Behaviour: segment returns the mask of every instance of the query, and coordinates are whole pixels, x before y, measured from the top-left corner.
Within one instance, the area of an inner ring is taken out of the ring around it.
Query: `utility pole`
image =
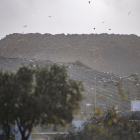
[[[86,117],[87,115],[87,107],[91,105],[93,105],[88,103],[86,105]]]
[[[87,104],[86,106],[86,117],[87,115]]]
[[[96,77],[95,79],[95,109],[96,107]]]
[[[67,131],[67,125],[65,121],[65,134]]]

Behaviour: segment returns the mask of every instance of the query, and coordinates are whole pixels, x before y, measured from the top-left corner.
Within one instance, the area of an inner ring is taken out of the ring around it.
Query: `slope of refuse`
[[[86,106],[86,104],[92,104],[88,107],[88,111],[91,112],[95,106],[95,86],[96,88],[96,107],[99,107],[103,109],[106,109],[110,106],[117,106],[119,110],[123,111],[127,111],[131,110],[131,101],[134,100],[140,100],[140,81],[132,78],[125,77],[121,77],[115,74],[111,73],[107,73],[98,71],[81,64],[71,63],[54,63],[58,65],[64,65],[66,66],[69,77],[73,79],[78,81],[82,81],[84,85],[85,91],[82,93],[84,98],[82,102],[80,103],[81,109],[81,111],[85,112]],[[13,58],[8,58],[0,57],[0,69],[4,70],[13,71],[13,72],[17,70],[21,65],[33,65],[37,64],[40,66],[44,66],[54,64],[53,62],[52,61],[42,60],[25,59]],[[122,95],[120,95],[116,86],[115,87],[116,83],[121,83],[121,87],[122,91],[125,96],[125,98],[124,99]],[[95,82],[96,79],[96,84]]]
[[[15,58],[41,60],[49,60],[53,62],[60,62],[64,63],[73,62],[79,61],[91,68],[103,72],[109,72],[123,76],[127,76],[133,73],[140,73],[140,37],[135,35],[131,35],[97,34],[90,34],[88,35],[84,34],[80,35],[76,34],[69,35],[60,34],[56,35],[46,34],[42,35],[38,33],[34,34],[18,34],[14,34],[8,35],[4,38],[0,40],[0,56],[8,58]]]

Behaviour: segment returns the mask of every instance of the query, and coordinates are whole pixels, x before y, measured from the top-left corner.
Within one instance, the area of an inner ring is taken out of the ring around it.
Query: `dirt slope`
[[[68,75],[73,79],[75,80],[82,81],[84,85],[85,91],[81,94],[83,94],[84,98],[80,105],[81,107],[81,111],[85,112],[86,109],[85,104],[88,103],[93,105],[88,107],[88,112],[92,112],[95,104],[95,76],[96,78],[96,95],[97,107],[99,107],[103,109],[107,109],[110,105],[113,106],[117,106],[120,111],[130,111],[131,107],[131,100],[140,100],[140,80],[134,80],[133,78],[121,77],[117,75],[115,75],[111,73],[106,73],[95,70],[92,69],[79,63],[66,63],[65,65],[67,68]],[[44,66],[48,65],[53,64],[51,61],[41,60],[36,61],[36,60],[23,59],[13,58],[14,59],[0,57],[0,69],[11,71],[15,71],[19,68],[20,64],[30,65],[31,64],[33,65],[38,63],[40,66]],[[118,92],[118,90],[115,85],[118,82],[122,84],[122,91],[125,96],[126,94],[126,98],[123,98]],[[57,64],[61,65],[64,63],[59,63]]]
[[[124,75],[126,76],[132,73],[140,73],[140,37],[133,35],[117,35],[111,34],[113,35],[104,34],[76,35],[78,34],[72,35],[63,35],[65,34],[56,35],[46,34],[42,35],[37,33],[38,34],[15,34],[9,35],[4,38],[0,41],[0,56],[8,58],[14,58],[31,59],[40,60],[38,59],[46,60],[50,60],[54,62],[71,62],[80,61],[90,67],[96,70],[107,72],[111,72],[120,75]]]

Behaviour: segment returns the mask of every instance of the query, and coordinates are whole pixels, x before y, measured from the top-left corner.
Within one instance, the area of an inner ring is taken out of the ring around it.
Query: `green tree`
[[[34,125],[38,125],[39,124],[43,125],[54,124],[59,124],[63,125],[72,121],[73,117],[73,111],[77,108],[78,108],[79,103],[82,99],[82,94],[80,93],[84,90],[81,82],[73,81],[75,80],[70,79],[68,75],[65,67],[60,67],[56,65],[51,65],[53,66],[41,68],[37,67],[38,68],[28,67],[24,66],[20,68],[19,69],[15,74],[11,74],[14,78],[11,80],[13,84],[9,84],[11,88],[11,91],[8,86],[7,88],[7,92],[3,91],[3,89],[2,88],[0,94],[4,93],[6,97],[10,98],[12,95],[13,101],[12,99],[13,105],[9,102],[11,114],[13,114],[13,116],[12,121],[10,121],[10,117],[7,116],[8,121],[14,123],[13,122],[13,120],[15,120],[21,134],[22,138],[22,140],[27,140],[31,132]],[[4,112],[3,108],[0,107],[3,112]],[[3,82],[1,82],[2,84],[1,85],[3,86]],[[5,128],[4,131],[6,131]]]
[[[34,85],[33,80],[35,74],[35,70],[31,67],[32,68],[29,68],[25,66],[24,66],[20,68],[15,75],[15,79],[16,91],[18,94],[17,98],[16,98],[14,114],[15,112],[15,120],[19,130],[21,134],[22,140],[27,140],[30,134],[35,121],[39,119],[39,116],[41,112],[37,112],[38,110],[37,105],[39,101],[40,100],[36,100],[34,94],[34,89],[36,85]]]
[[[6,139],[9,140],[10,138],[11,127],[13,126],[14,122],[14,108],[16,100],[15,100],[17,96],[16,97],[15,91],[16,87],[14,83],[14,74],[6,72],[4,74],[1,70],[0,72],[0,122],[1,126],[0,128],[2,129],[6,136]]]
[[[78,131],[74,129],[72,131],[71,130],[67,136],[65,136],[59,135],[54,138],[54,140],[139,140],[140,138],[140,133],[139,135],[140,129],[140,112],[135,112],[127,114],[121,113],[123,112],[118,113],[113,109],[112,108],[108,110],[101,116],[92,117],[90,120],[85,123],[82,130],[78,130]]]

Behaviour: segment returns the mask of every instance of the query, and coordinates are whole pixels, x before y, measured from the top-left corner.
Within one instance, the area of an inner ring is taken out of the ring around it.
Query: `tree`
[[[16,88],[14,84],[14,74],[6,72],[4,74],[1,70],[0,73],[0,122],[1,126],[0,128],[2,129],[6,136],[6,139],[9,140],[10,138],[11,129],[14,123],[14,108],[16,96],[16,94],[14,94]]]
[[[123,112],[118,113],[113,109],[111,108],[105,112],[106,113],[100,116],[95,116],[93,117],[88,121],[84,124],[83,129],[78,131],[74,129],[72,131],[71,130],[67,136],[65,136],[59,135],[54,138],[54,140],[98,140],[96,139],[103,140],[139,140],[140,138],[140,133],[139,135],[140,127],[140,112],[130,112],[129,114],[121,113]]]
[[[37,110],[38,110],[37,105],[39,101],[40,100],[36,100],[34,94],[34,89],[36,85],[33,84],[33,79],[35,74],[35,70],[33,68],[29,68],[25,66],[24,66],[20,68],[15,75],[15,79],[16,88],[18,95],[18,96],[15,103],[15,111],[14,109],[15,115],[15,120],[19,130],[21,134],[22,140],[27,140],[30,134],[35,121],[39,116],[41,112],[38,113]]]
[[[13,115],[12,121],[10,121],[10,117],[7,116],[9,122],[13,122],[13,120],[15,120],[21,134],[22,138],[22,140],[27,140],[30,134],[33,127],[34,126],[39,124],[43,125],[54,124],[59,124],[64,125],[64,124],[72,121],[73,117],[73,111],[77,108],[78,108],[79,103],[82,99],[82,94],[80,93],[84,90],[81,82],[73,81],[75,80],[70,79],[64,66],[60,67],[56,65],[51,65],[53,66],[41,68],[37,67],[36,68],[30,67],[30,68],[25,66],[21,67],[15,74],[10,74],[13,75],[13,79],[11,80],[13,84],[9,84],[11,88],[11,89],[7,88],[7,92],[4,92],[3,88],[1,93],[0,94],[4,93],[6,97],[15,97],[11,99],[13,104],[8,103],[11,105],[9,110],[10,110]],[[2,111],[3,108],[0,107]],[[2,84],[3,86],[3,81]]]

